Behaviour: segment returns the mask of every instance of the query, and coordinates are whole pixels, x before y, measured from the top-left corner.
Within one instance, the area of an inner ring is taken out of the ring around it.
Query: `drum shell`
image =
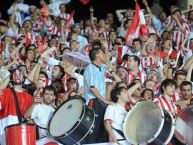
[[[62,135],[58,137],[55,137],[53,136],[56,140],[65,145],[73,145],[82,142],[87,135],[91,132],[93,127],[94,127],[95,117],[94,111],[85,104],[83,104],[83,107],[81,115],[78,122],[67,132],[66,132]],[[49,129],[50,127],[51,121],[51,119],[49,123]],[[57,113],[57,109],[56,112],[54,113]],[[70,99],[71,100],[74,98]],[[50,128],[49,131],[50,133]],[[53,116],[54,118],[54,115]]]
[[[92,127],[94,127],[94,121],[95,119],[93,110],[89,109],[86,105],[85,110],[85,114],[84,114],[82,119],[79,123],[78,125],[77,123],[77,127],[75,127],[71,133],[64,137],[60,138],[56,138],[58,141],[62,143],[67,145],[71,145],[75,144],[79,142],[82,142],[85,137],[91,132],[92,132]],[[87,121],[87,118],[89,117],[91,121]]]
[[[123,130],[127,140],[133,144],[141,144],[160,145],[167,144],[171,139],[173,135],[175,129],[173,116],[168,112],[164,110],[157,104],[156,103],[143,101],[136,104],[128,113],[124,122]]]
[[[154,141],[148,144],[151,145],[163,145],[163,143],[167,142],[167,144],[169,140],[170,141],[173,135],[174,131],[174,126],[172,118],[170,114],[165,110],[163,110],[164,112],[164,124],[161,131],[157,137],[156,136],[155,140],[152,140]]]
[[[19,124],[15,125],[11,125],[9,126],[5,129],[6,135],[6,145],[36,145],[36,130],[35,126],[28,124]]]

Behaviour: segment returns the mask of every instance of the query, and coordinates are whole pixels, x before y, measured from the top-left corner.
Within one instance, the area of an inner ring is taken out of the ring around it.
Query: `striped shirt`
[[[169,100],[168,100],[162,95],[160,96],[159,97],[154,99],[156,103],[157,102],[161,107],[161,108],[166,110],[173,114],[176,114],[177,110],[177,106],[175,104],[172,100],[173,99]]]

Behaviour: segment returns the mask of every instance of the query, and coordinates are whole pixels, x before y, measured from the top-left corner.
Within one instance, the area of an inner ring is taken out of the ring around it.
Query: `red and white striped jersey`
[[[187,23],[189,27],[191,32],[193,32],[193,21],[189,20],[188,21]]]
[[[128,72],[127,84],[132,84],[130,83],[134,82],[135,78],[136,79],[142,80],[141,81],[143,84],[146,78],[146,74],[139,70],[138,71],[136,74],[132,74],[131,72]]]
[[[51,25],[46,25],[47,31],[52,35],[62,36],[61,35],[61,29],[54,25],[55,24],[49,24]],[[70,31],[67,27],[65,30],[64,28],[64,35],[66,39],[68,35],[68,34]]]
[[[183,98],[182,94],[180,93],[175,92],[175,95],[171,97],[173,98],[171,98],[173,102],[174,102],[178,101]]]
[[[187,23],[188,23],[186,19],[181,19],[180,22],[184,30],[184,32],[181,31],[179,27],[178,28],[176,23],[175,26],[173,30],[173,40],[176,44],[176,48],[177,50],[181,49],[178,47],[181,46],[182,42],[188,35],[190,31],[190,29]],[[171,16],[169,16],[166,21],[167,26],[168,26],[172,23],[173,19]]]
[[[74,24],[74,20],[73,17],[71,18],[70,19],[71,15],[66,13],[61,13],[59,16],[59,17],[67,20],[68,25],[73,25]]]
[[[168,111],[173,114],[176,114],[177,112],[177,107],[173,101],[172,102],[172,97],[171,100],[166,100],[166,98],[162,95],[160,96],[159,97],[154,99],[154,101],[160,105],[162,109],[164,109]]]
[[[35,44],[36,43],[36,39],[35,35],[31,34],[33,33],[27,32],[26,33],[26,45]]]
[[[36,20],[33,20],[33,30],[36,32],[42,33],[43,30],[42,29],[44,25],[45,22],[43,20],[39,19],[38,20],[34,21]]]
[[[108,39],[109,34],[109,30],[107,30],[103,31],[103,32],[97,29],[96,29],[93,31],[99,33],[97,34],[102,34],[106,40],[107,39]]]
[[[144,69],[148,67],[149,68],[155,68],[156,61],[155,57],[151,56],[145,56],[147,57],[143,57],[141,58],[141,62],[143,69]]]
[[[189,27],[186,22],[183,22],[182,20],[181,24],[184,30],[185,31],[181,31],[179,27],[175,27],[175,29],[173,31],[173,40],[176,44],[176,49],[179,50],[182,43],[185,38],[189,35],[190,31]]]
[[[157,30],[152,26],[150,26],[147,30],[147,34],[152,34],[150,33],[158,34],[158,30]]]

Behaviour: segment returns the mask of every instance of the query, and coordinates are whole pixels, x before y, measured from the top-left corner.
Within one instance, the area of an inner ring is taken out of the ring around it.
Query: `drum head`
[[[83,105],[84,103],[82,99],[81,99],[73,98],[75,99],[71,99],[65,102],[56,110],[51,120],[50,119],[49,127],[49,131],[50,135],[54,137],[58,137],[67,135],[67,134],[78,122],[81,116],[83,109]]]
[[[155,139],[161,131],[164,121],[164,116],[163,111],[156,103],[150,102],[141,102],[137,104],[128,112],[128,113],[125,119],[123,128],[124,132],[124,134],[129,142],[133,144],[141,144],[149,142]]]
[[[185,108],[178,116],[176,120],[175,134],[174,132],[174,134],[177,139],[181,142],[185,144],[192,145],[193,145],[193,106],[188,106],[190,107]]]

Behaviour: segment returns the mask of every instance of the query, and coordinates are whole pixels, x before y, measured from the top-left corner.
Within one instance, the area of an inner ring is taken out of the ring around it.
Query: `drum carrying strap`
[[[124,133],[120,130],[113,127],[111,128],[114,129],[122,138],[123,136],[123,140],[125,140],[126,139]]]
[[[22,122],[21,112],[20,109],[18,99],[15,91],[14,88],[11,88],[12,93],[14,97],[16,109],[18,120],[20,125]]]

